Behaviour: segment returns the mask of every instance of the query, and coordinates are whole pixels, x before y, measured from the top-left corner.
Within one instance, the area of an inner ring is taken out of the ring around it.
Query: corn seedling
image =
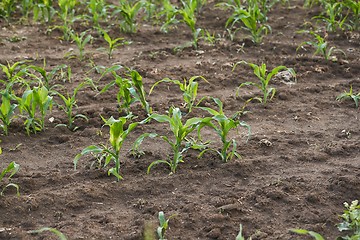
[[[131,42],[129,41],[125,41],[124,38],[118,38],[112,39],[106,32],[102,30],[102,34],[105,41],[107,42],[108,46],[106,49],[107,55],[108,53],[108,58],[111,59],[112,57],[113,52],[117,47],[129,44],[131,44]],[[100,50],[104,49],[106,48],[102,48]]]
[[[2,2],[0,4],[0,17],[6,18],[4,19],[9,22],[12,15],[15,11],[16,7],[16,1],[14,0],[2,0]]]
[[[29,136],[31,132],[35,133],[38,131],[42,131],[44,128],[45,117],[48,111],[51,110],[53,102],[53,97],[49,96],[49,90],[44,86],[40,87],[34,87],[33,89],[29,89],[24,92],[21,98],[17,98],[20,110],[20,113],[26,112],[27,114],[26,119],[24,123],[27,133]],[[36,117],[37,109],[40,113],[40,117]]]
[[[160,83],[164,82],[168,82],[173,83],[179,86],[180,89],[183,93],[184,106],[187,108],[189,113],[191,112],[196,100],[198,88],[198,86],[199,82],[195,80],[201,79],[208,83],[209,83],[204,77],[200,76],[193,76],[188,80],[184,79],[183,84],[182,82],[178,80],[174,80],[167,78],[161,80],[155,83],[151,88],[149,92],[150,95],[151,93],[156,86]]]
[[[34,234],[39,234],[45,232],[50,232],[57,236],[59,240],[67,240],[66,236],[63,233],[56,229],[55,228],[43,227],[43,228],[36,230],[27,231],[29,232],[27,233]]]
[[[341,216],[341,217],[343,221],[339,224],[337,226],[340,232],[345,231],[350,232],[351,236],[348,235],[344,237],[339,237],[339,240],[353,240],[360,239],[360,207],[359,202],[358,200],[354,200],[350,204],[346,202],[344,204],[345,208],[344,212]]]
[[[250,126],[244,122],[239,120],[238,119],[241,112],[238,112],[229,118],[225,114],[223,111],[223,103],[217,98],[211,98],[217,105],[219,109],[218,111],[208,107],[196,107],[206,111],[212,115],[212,117],[205,117],[198,127],[198,134],[200,139],[200,131],[203,127],[207,126],[213,129],[218,134],[221,139],[222,143],[222,147],[220,151],[213,149],[206,149],[201,152],[199,156],[200,157],[207,151],[211,150],[217,152],[220,156],[223,162],[227,162],[235,156],[240,159],[240,155],[237,152],[237,143],[235,139],[228,140],[228,135],[231,129],[236,129],[240,126],[248,129],[248,135],[250,135]]]
[[[254,86],[261,90],[262,94],[262,98],[254,98],[256,99],[263,103],[264,106],[265,104],[266,106],[268,98],[270,101],[274,96],[276,92],[276,89],[272,87],[268,87],[271,80],[278,72],[282,70],[286,70],[289,71],[295,78],[296,74],[295,72],[292,68],[288,68],[284,66],[278,66],[273,69],[272,69],[270,73],[268,73],[267,68],[265,63],[262,63],[260,66],[252,63],[248,63],[245,61],[241,61],[239,62],[238,62],[234,65],[233,70],[235,69],[238,64],[245,64],[249,66],[253,69],[254,73],[257,77],[259,79],[260,83],[248,82],[242,83],[238,88],[236,93],[238,96],[239,92],[239,89],[244,86]]]
[[[355,30],[359,30],[360,24],[360,1],[352,0],[345,0],[343,3],[344,5],[350,12],[351,13],[349,18],[351,29],[357,31]]]
[[[41,18],[43,22],[50,23],[56,13],[56,11],[53,7],[53,1],[51,0],[41,0],[34,3],[33,10],[33,19],[34,21],[38,21]]]
[[[124,0],[119,0],[119,6],[114,7],[116,8],[113,14],[119,14],[122,18],[120,21],[120,30],[127,33],[135,33],[137,30],[137,24],[136,19],[139,12],[142,7],[143,3],[142,1],[134,1],[136,2]]]
[[[18,81],[22,82],[23,78],[22,77],[27,73],[28,69],[28,65],[24,63],[28,62],[26,61],[18,61],[11,65],[8,61],[7,64],[8,65],[0,64],[1,69],[6,76],[7,83],[8,82],[14,82]]]
[[[123,178],[120,174],[120,152],[123,144],[127,137],[134,129],[140,122],[135,122],[128,125],[127,129],[124,129],[125,125],[132,115],[127,115],[116,120],[112,116],[107,120],[102,118],[105,123],[104,126],[109,126],[110,138],[109,136],[110,147],[103,145],[98,146],[94,145],[89,146],[82,150],[74,159],[74,168],[76,171],[77,164],[79,159],[84,155],[91,154],[95,155],[100,163],[104,161],[103,167],[106,167],[112,160],[115,164],[115,167],[110,168],[108,171],[108,175],[112,174],[119,180]]]
[[[235,240],[246,240],[244,236],[243,235],[242,224],[240,224],[240,227],[238,235],[237,235]],[[252,240],[252,239],[250,236],[247,240]]]
[[[78,48],[79,52],[79,56],[80,60],[83,60],[84,55],[84,51],[85,45],[91,41],[92,39],[92,37],[89,33],[87,36],[87,31],[81,32],[80,34],[74,33],[72,30],[70,33],[71,38],[76,44]]]
[[[108,7],[105,1],[103,0],[89,0],[87,3],[88,10],[90,15],[89,17],[92,21],[93,25],[96,27],[100,27],[100,22],[99,22],[101,18],[106,18],[107,16],[107,11]]]
[[[55,85],[51,86],[50,84],[54,79],[60,75],[64,75],[63,72],[67,67],[67,73],[71,74],[71,73],[68,66],[64,64],[59,65],[55,67],[49,72],[45,70],[46,64],[46,62],[44,58],[44,67],[42,67],[31,65],[28,66],[28,69],[32,69],[36,72],[40,74],[41,77],[36,76],[36,75],[29,72],[28,71],[27,75],[34,78],[35,79],[37,79],[40,84],[45,86],[46,88],[50,90],[53,88],[57,87],[59,85]]]
[[[337,28],[344,30],[344,25],[347,18],[347,16],[343,17],[342,15],[343,11],[343,3],[341,2],[337,2],[323,1],[323,3],[325,10],[325,14],[321,14],[321,15],[313,17],[315,19],[319,19],[325,22],[326,22],[326,30],[328,31],[335,32]]]
[[[55,92],[60,98],[62,100],[63,104],[57,104],[59,108],[65,112],[67,116],[68,121],[67,124],[59,124],[55,126],[65,126],[72,131],[76,131],[78,127],[75,126],[74,123],[77,118],[81,118],[87,121],[88,121],[88,119],[85,115],[81,114],[79,114],[73,115],[73,108],[77,106],[76,102],[76,98],[78,91],[87,83],[83,83],[79,84],[74,90],[71,96],[68,92],[65,96],[59,92]]]
[[[147,113],[151,113],[151,109],[146,99],[146,94],[142,82],[142,77],[137,71],[128,69],[129,73],[128,75],[131,79],[120,77],[115,71],[119,69],[120,66],[114,66],[104,71],[103,76],[110,71],[115,79],[106,85],[99,93],[100,94],[105,92],[112,87],[116,85],[118,86],[117,101],[121,110],[125,110],[128,113],[130,113],[130,106],[135,102],[140,102]]]
[[[162,4],[163,10],[158,13],[159,17],[157,18],[164,18],[163,23],[163,24],[160,29],[163,32],[167,33],[169,29],[170,26],[173,25],[177,24],[179,22],[176,18],[178,9],[172,4],[170,0],[163,0]]]
[[[296,233],[302,235],[308,235],[312,237],[316,240],[325,240],[325,238],[318,233],[311,231],[310,231],[303,229],[291,229],[290,231],[294,233]]]
[[[358,94],[354,94],[353,91],[352,86],[351,85],[350,88],[349,92],[345,92],[336,97],[336,100],[341,101],[341,100],[352,99],[355,103],[356,108],[360,107],[359,106],[360,92]]]
[[[163,211],[160,211],[158,215],[159,225],[157,228],[157,233],[159,240],[166,240],[165,235],[166,232],[169,227],[169,221],[172,217],[176,216],[175,214],[171,216],[167,219]]]
[[[16,109],[18,105],[14,103],[11,102],[14,98],[11,94],[8,89],[7,89],[0,92],[2,103],[1,101],[0,110],[0,119],[2,122],[2,124],[0,124],[0,128],[2,128],[4,132],[5,135],[8,135],[8,129],[14,117],[15,109]]]
[[[345,53],[341,50],[334,47],[328,47],[328,43],[326,40],[326,35],[323,37],[316,33],[312,31],[301,30],[303,31],[299,31],[299,33],[308,33],[314,37],[314,41],[308,41],[301,43],[297,50],[301,48],[305,45],[309,45],[313,47],[315,49],[314,56],[319,54],[323,56],[327,61],[331,59],[331,60],[336,61],[336,57],[332,55],[334,51],[335,52],[340,52],[344,54],[345,57]]]
[[[19,171],[20,165],[16,163],[13,161],[4,169],[3,170],[0,175],[0,184],[7,173],[8,175],[9,173],[8,180],[10,180],[13,175],[14,175]],[[4,191],[9,187],[13,187],[16,188],[18,197],[20,195],[19,192],[19,186],[16,184],[12,183],[8,183],[5,187],[3,187],[0,193],[0,196],[3,196]]]
[[[77,17],[75,17],[75,5],[76,5],[78,1],[74,0],[60,0],[58,1],[58,5],[60,8],[60,12],[59,10],[58,14],[62,22],[62,25],[56,26],[54,27],[61,29],[63,32],[63,36],[66,41],[69,41],[71,36],[72,28],[73,23],[77,20]]]
[[[188,135],[194,131],[203,120],[202,118],[190,118],[183,124],[182,120],[182,116],[181,112],[179,108],[170,108],[169,115],[152,114],[145,120],[142,122],[149,121],[152,119],[160,123],[168,123],[173,134],[174,141],[168,137],[154,133],[146,133],[141,135],[135,142],[132,150],[135,152],[141,152],[138,148],[145,137],[149,137],[153,138],[155,137],[159,137],[171,146],[173,156],[167,160],[157,160],[153,162],[148,166],[147,173],[150,173],[151,168],[156,165],[161,164],[165,164],[170,167],[171,173],[175,173],[179,163],[183,162],[183,155],[190,147],[188,144],[183,146],[186,139]]]
[[[196,20],[197,22],[196,16],[196,12],[198,5],[198,0],[183,0],[182,3],[183,7],[176,12],[181,15],[182,19],[181,18],[181,22],[185,23],[190,29],[192,33],[193,38],[192,43],[193,46],[196,50],[198,47],[198,42],[202,29],[200,28],[196,28]]]

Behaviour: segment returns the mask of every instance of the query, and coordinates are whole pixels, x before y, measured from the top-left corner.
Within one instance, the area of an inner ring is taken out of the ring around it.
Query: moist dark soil
[[[249,66],[240,64],[233,71],[233,64],[242,60],[258,64],[266,63],[268,70],[283,64],[297,72],[296,81],[285,82],[280,76],[269,83],[278,91],[266,106],[254,100],[246,105],[247,113],[240,118],[252,127],[249,140],[245,127],[231,132],[229,137],[236,139],[240,158],[224,163],[215,152],[207,152],[199,159],[197,150],[189,150],[173,175],[165,165],[157,165],[147,174],[147,167],[151,162],[171,155],[171,148],[160,139],[145,139],[141,149],[146,153],[137,159],[128,152],[136,138],[146,132],[155,132],[166,135],[172,134],[168,125],[154,121],[138,126],[126,141],[121,154],[121,181],[107,174],[107,169],[98,169],[93,158],[84,156],[74,171],[73,158],[88,145],[108,144],[108,127],[102,127],[104,118],[124,116],[117,106],[116,87],[99,96],[94,89],[87,87],[79,90],[76,113],[86,115],[90,121],[76,120],[79,129],[71,131],[64,127],[54,127],[60,123],[66,123],[66,115],[55,105],[47,117],[45,130],[28,136],[20,118],[14,120],[7,136],[1,135],[0,169],[4,169],[12,160],[20,164],[20,171],[10,180],[20,186],[20,196],[16,196],[14,189],[8,188],[0,198],[0,239],[56,239],[50,234],[31,235],[28,231],[46,227],[56,228],[70,239],[144,239],[144,231],[156,232],[159,210],[170,218],[166,239],[235,239],[239,229],[239,223],[243,225],[244,235],[253,239],[305,239],[289,232],[290,228],[303,228],[318,232],[328,239],[333,239],[340,234],[336,226],[344,209],[342,204],[360,198],[360,141],[359,112],[353,101],[336,101],[336,96],[353,87],[355,93],[360,92],[360,47],[359,32],[344,32],[328,33],[328,43],[346,53],[335,52],[336,60],[325,61],[321,56],[314,56],[312,47],[296,50],[302,42],[312,40],[309,35],[298,33],[320,9],[304,9],[301,1],[291,1],[291,6],[278,4],[268,14],[272,32],[265,36],[261,44],[256,45],[246,38],[246,31],[240,30],[233,41],[229,40],[224,27],[229,13],[216,8],[214,2],[208,3],[199,15],[198,26],[215,33],[216,41],[213,45],[201,39],[197,50],[190,47],[177,49],[191,40],[190,30],[182,24],[166,33],[140,19],[137,34],[121,34],[118,25],[108,26],[111,37],[123,37],[133,43],[115,49],[112,60],[97,48],[106,47],[106,42],[92,30],[94,41],[85,47],[86,54],[84,60],[64,56],[72,49],[77,55],[77,46],[73,43],[61,40],[62,32],[55,30],[48,34],[46,24],[18,22],[15,18],[9,24],[1,20],[0,63],[5,64],[29,59],[33,65],[43,66],[45,58],[48,71],[61,63],[70,66],[72,71],[71,82],[57,78],[52,84],[63,84],[62,93],[70,92],[88,77],[96,81],[102,77],[91,68],[95,65],[109,67],[116,64],[132,68],[141,74],[147,93],[155,82],[164,78],[180,79],[202,76],[210,83],[199,80],[199,98],[205,96],[217,97],[223,101],[225,113],[230,116],[243,108],[247,99],[261,95],[257,89],[243,86],[236,95],[237,88],[242,82],[258,81]],[[172,105],[183,109],[182,93],[176,85],[164,83],[156,87],[148,100],[154,112],[165,115]],[[212,147],[221,147],[221,141],[211,129],[205,127],[202,131],[204,140],[211,140]],[[138,122],[146,118],[146,112],[135,103],[130,109]],[[190,113],[182,118],[207,116],[203,110],[195,109]],[[99,89],[114,79],[110,74],[99,81]],[[83,31],[92,27],[75,23],[76,30]],[[209,100],[205,105],[215,107]],[[17,36],[19,41],[12,41]]]

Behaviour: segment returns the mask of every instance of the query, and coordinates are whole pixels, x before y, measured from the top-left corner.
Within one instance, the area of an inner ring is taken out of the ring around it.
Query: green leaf
[[[49,231],[55,234],[59,239],[60,240],[67,240],[66,236],[58,230],[54,228],[45,227],[37,230],[28,231],[28,233],[35,234],[41,233],[45,231]]]

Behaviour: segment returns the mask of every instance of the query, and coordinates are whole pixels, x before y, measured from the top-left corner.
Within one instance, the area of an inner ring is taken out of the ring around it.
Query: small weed
[[[39,234],[45,232],[50,232],[54,234],[58,237],[59,240],[67,240],[66,236],[63,233],[56,229],[55,228],[43,227],[43,228],[36,230],[28,231],[28,233],[33,234]]]

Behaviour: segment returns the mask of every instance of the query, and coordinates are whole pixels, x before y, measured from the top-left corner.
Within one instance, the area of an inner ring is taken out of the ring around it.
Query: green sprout
[[[271,100],[274,96],[276,92],[276,89],[272,87],[268,87],[271,80],[278,72],[282,70],[285,70],[289,71],[295,78],[296,74],[295,72],[292,68],[288,68],[284,66],[278,66],[273,69],[268,73],[266,64],[262,63],[260,66],[252,63],[248,63],[245,61],[239,61],[234,65],[233,70],[235,69],[238,64],[245,64],[251,67],[254,71],[254,73],[257,77],[260,82],[261,83],[247,82],[243,83],[238,87],[236,95],[237,94],[238,96],[239,89],[244,86],[254,86],[262,91],[262,98],[254,98],[256,99],[263,103],[263,105],[267,105],[267,100],[269,99]]]
[[[90,35],[86,35],[87,33],[87,31],[81,32],[80,34],[74,33],[72,30],[70,33],[71,38],[76,44],[78,48],[79,52],[79,56],[80,60],[83,60],[84,56],[84,51],[85,45],[91,41],[92,40],[92,36],[89,34]]]
[[[116,6],[116,9],[113,14],[119,14],[123,17],[120,23],[120,27],[121,31],[128,33],[135,33],[137,30],[137,25],[136,18],[144,2],[140,1],[135,2],[124,0],[119,0],[119,6]]]
[[[128,116],[118,118],[117,120],[111,117],[107,120],[102,117],[103,121],[105,122],[104,126],[109,126],[109,131],[110,135],[109,139],[110,147],[103,145],[98,146],[94,145],[89,146],[82,150],[82,152],[76,155],[73,161],[74,163],[74,168],[76,171],[77,164],[79,159],[83,156],[89,154],[95,155],[99,162],[105,161],[103,167],[106,167],[112,160],[115,164],[115,167],[111,167],[108,171],[108,175],[113,174],[117,179],[121,181],[122,177],[120,174],[120,153],[123,144],[129,135],[135,128],[140,122],[135,122],[128,125],[127,129],[125,129],[125,125],[128,119],[132,118],[132,115],[126,115]]]
[[[168,218],[166,218],[164,212],[162,211],[161,210],[158,214],[159,226],[158,226],[156,231],[159,238],[159,240],[166,240],[165,235],[166,232],[169,227],[169,221],[171,218],[176,216],[175,214],[171,216]]]
[[[27,116],[25,122],[24,122],[26,130],[29,136],[31,132],[35,133],[44,129],[45,117],[48,111],[52,109],[53,99],[49,94],[49,90],[44,86],[41,87],[34,87],[33,89],[29,89],[24,92],[21,98],[17,97],[18,105],[19,103],[20,113],[26,112]],[[40,113],[40,117],[35,116],[38,110]]]
[[[184,79],[183,84],[182,82],[178,80],[174,80],[167,78],[161,80],[156,82],[151,88],[149,92],[149,94],[151,94],[154,88],[160,83],[164,82],[168,82],[173,83],[179,86],[180,89],[183,93],[184,106],[187,108],[189,113],[191,112],[195,103],[197,95],[198,88],[198,84],[200,84],[196,80],[200,79],[205,81],[205,82],[209,83],[204,77],[200,76],[193,76],[188,80]]]
[[[300,234],[303,235],[308,235],[312,237],[316,240],[325,240],[323,236],[322,236],[318,233],[311,231],[310,231],[303,229],[291,229],[290,231],[294,233]]]
[[[336,57],[333,57],[332,55],[335,51],[343,53],[345,56],[345,53],[341,50],[334,47],[332,47],[328,48],[328,43],[326,40],[326,36],[324,37],[318,34],[313,31],[310,31],[303,30],[298,32],[299,33],[308,33],[314,37],[314,41],[306,41],[300,44],[296,51],[298,51],[298,49],[303,47],[305,45],[309,45],[315,48],[315,51],[313,55],[317,55],[318,54],[322,55],[325,59],[327,61],[331,59],[335,61],[336,61]]]
[[[129,44],[132,42],[128,41],[124,41],[124,38],[118,38],[112,39],[105,31],[101,31],[105,41],[108,43],[108,47],[106,49],[108,56],[109,59],[113,58],[112,57],[113,52],[117,47]],[[102,47],[101,49],[103,49]]]
[[[75,119],[80,118],[84,119],[84,120],[88,121],[88,119],[85,115],[81,114],[78,114],[74,115],[73,112],[73,107],[77,107],[76,100],[77,102],[76,98],[78,91],[87,83],[83,82],[76,87],[71,96],[68,92],[66,96],[58,92],[55,92],[60,98],[62,100],[63,104],[57,104],[59,108],[65,112],[67,116],[68,121],[67,124],[59,124],[56,126],[66,126],[69,130],[74,131],[75,131],[79,128],[74,125]]]
[[[0,119],[2,122],[2,124],[0,124],[0,128],[2,128],[4,132],[5,135],[8,135],[8,129],[11,123],[13,118],[14,118],[15,110],[16,109],[18,105],[14,103],[11,102],[14,98],[7,88],[4,90],[0,92],[2,103],[1,101],[0,110]]]
[[[170,108],[169,115],[152,114],[144,121],[148,121],[152,119],[160,123],[168,123],[171,130],[173,134],[174,140],[171,140],[168,136],[160,135],[156,133],[146,133],[141,135],[134,143],[133,148],[133,152],[140,152],[138,148],[145,137],[149,137],[153,138],[155,137],[159,137],[171,146],[173,156],[167,160],[157,160],[153,162],[148,166],[147,173],[150,173],[151,168],[156,165],[161,164],[165,164],[169,166],[171,173],[175,173],[179,163],[183,162],[183,154],[192,146],[187,145],[183,146],[183,144],[186,140],[187,136],[194,131],[203,120],[202,118],[192,118],[188,119],[184,124],[182,121],[182,116],[181,112],[179,108]]]
[[[181,3],[182,1],[183,8],[177,11],[182,17],[181,21],[185,23],[190,29],[192,33],[193,38],[192,43],[194,48],[197,49],[198,47],[198,42],[202,29],[200,28],[196,28],[196,23],[197,21],[196,16],[196,12],[198,5],[198,0],[182,0]]]
[[[203,127],[207,126],[213,129],[219,136],[221,138],[222,146],[221,150],[219,151],[215,149],[205,149],[200,153],[199,157],[203,155],[207,151],[211,150],[217,152],[221,158],[223,162],[227,162],[235,156],[240,159],[240,155],[237,152],[237,143],[235,139],[228,140],[228,135],[231,129],[236,129],[240,126],[248,129],[248,135],[250,135],[250,126],[244,122],[239,120],[238,119],[241,112],[238,112],[229,118],[227,117],[223,111],[223,103],[217,98],[211,98],[217,105],[219,109],[218,111],[208,107],[196,107],[206,111],[212,115],[212,117],[205,117],[198,127],[198,134]],[[200,139],[200,133],[199,136]]]
[[[358,200],[354,200],[350,204],[346,202],[344,204],[345,208],[344,212],[341,216],[341,217],[343,221],[339,224],[337,226],[340,232],[345,231],[351,232],[351,236],[340,237],[339,240],[353,240],[360,239],[360,207],[359,202]]]
[[[27,231],[29,232],[27,233],[34,234],[39,234],[45,232],[50,232],[54,234],[58,237],[59,240],[67,240],[66,236],[63,233],[56,229],[55,228],[43,227],[43,228],[36,230]]]
[[[353,93],[353,89],[351,85],[350,88],[349,92],[345,92],[336,97],[336,100],[341,101],[341,100],[352,99],[355,103],[356,108],[360,107],[359,106],[360,92],[356,94]]]
[[[10,180],[12,176],[16,174],[19,171],[20,165],[13,161],[6,167],[8,168],[3,169],[3,170],[0,175],[0,184],[7,173],[8,174],[9,172],[8,180]],[[0,193],[0,196],[3,196],[4,191],[9,187],[13,187],[16,188],[18,197],[20,195],[19,191],[19,187],[17,184],[11,183],[9,183],[3,187]]]

